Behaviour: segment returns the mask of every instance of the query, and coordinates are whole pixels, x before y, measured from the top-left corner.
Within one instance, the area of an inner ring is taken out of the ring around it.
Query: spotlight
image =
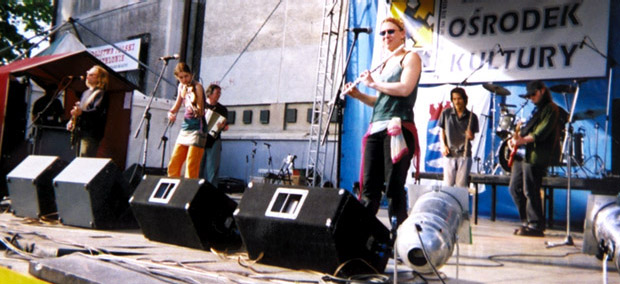
[[[396,249],[398,254],[408,266],[421,273],[430,273],[444,265],[452,254],[457,240],[463,243],[471,243],[468,206],[468,190],[464,188],[423,185],[408,185],[409,200],[412,208],[407,219],[402,223],[397,232]]]
[[[616,196],[594,195],[590,195],[588,199],[584,229],[584,238],[582,252],[587,254],[596,255],[597,258],[603,260],[603,255],[607,254],[610,260],[615,260],[616,267],[620,272],[620,200]]]

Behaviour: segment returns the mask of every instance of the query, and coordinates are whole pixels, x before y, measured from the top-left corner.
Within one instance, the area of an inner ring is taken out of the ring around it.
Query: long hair
[[[95,70],[97,75],[97,83],[93,86],[89,85],[87,81],[86,84],[89,87],[105,90],[107,89],[109,82],[109,75],[107,71],[102,66],[96,65],[91,68]]]
[[[452,94],[455,93],[457,93],[464,101],[466,106],[468,102],[468,97],[464,89],[459,87],[456,87],[450,91],[450,100],[453,104],[452,99]]]
[[[190,67],[184,62],[179,62],[175,67],[174,71],[174,75],[177,76],[181,73],[183,72],[187,73],[192,74]]]

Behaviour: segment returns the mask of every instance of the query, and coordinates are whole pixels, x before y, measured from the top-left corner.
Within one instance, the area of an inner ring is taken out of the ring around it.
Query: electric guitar
[[[509,156],[508,162],[508,167],[511,168],[513,164],[515,157],[518,157],[523,158],[525,153],[525,149],[524,145],[522,145],[518,147],[512,147],[511,152]],[[521,122],[518,122],[515,128],[514,135],[514,137],[519,138],[520,138],[520,134]]]
[[[71,117],[71,127],[70,132],[71,130],[70,141],[71,149],[73,149],[79,139],[78,126],[77,127],[78,119],[79,119],[77,116],[73,115]],[[75,106],[80,107],[80,102],[78,101]]]

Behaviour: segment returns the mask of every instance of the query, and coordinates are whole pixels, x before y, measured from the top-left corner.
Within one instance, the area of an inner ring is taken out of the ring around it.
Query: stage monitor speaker
[[[103,158],[76,158],[53,180],[59,217],[63,224],[80,227],[103,229],[108,228],[127,228],[136,226],[128,202],[131,192],[127,183],[123,178],[121,172],[111,159]]]
[[[611,136],[612,160],[611,158],[612,164],[611,163],[612,170],[612,175],[620,175],[620,159],[616,158],[620,156],[620,99],[614,99],[612,105]]]
[[[8,192],[11,199],[11,207],[15,216],[38,218],[53,213],[57,210],[52,180],[57,175],[66,167],[67,162],[60,159],[56,156],[30,155],[25,159],[7,175]]]
[[[133,192],[137,187],[142,180],[144,175],[166,175],[167,173],[166,168],[160,168],[146,167],[146,170],[141,164],[134,163],[126,169],[123,173],[123,177],[128,183]]]
[[[297,269],[309,269],[334,274],[339,266],[343,265],[340,271],[343,275],[383,272],[389,257],[391,248],[390,234],[387,228],[352,195],[347,190],[328,188],[311,188],[264,184],[256,184],[246,190],[234,215],[243,241],[251,259],[258,259],[262,263]]]
[[[151,240],[166,243],[206,250],[212,247],[219,250],[240,248],[241,240],[235,225],[232,215],[237,206],[236,202],[231,199],[222,191],[202,179],[190,179],[170,178],[146,175],[137,188],[130,200],[130,206],[145,237]]]

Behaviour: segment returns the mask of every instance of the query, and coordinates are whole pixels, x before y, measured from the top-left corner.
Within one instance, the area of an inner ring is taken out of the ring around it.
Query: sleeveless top
[[[416,86],[408,96],[402,97],[392,96],[379,92],[377,100],[373,108],[373,112],[371,122],[384,121],[389,120],[393,117],[400,117],[403,122],[413,122],[414,116],[413,109],[417,96],[417,94],[419,78],[417,83],[416,81]],[[402,65],[402,58],[401,61],[393,70],[383,70],[378,79],[382,82],[399,82],[403,70]]]
[[[200,125],[200,121],[201,115],[195,112],[195,108],[192,104],[192,99],[195,95],[195,86],[196,85],[192,84],[187,87],[187,91],[182,97],[182,103],[185,108],[184,119],[180,129],[185,130],[199,130],[201,129]],[[178,90],[178,94],[181,95],[183,94],[183,89],[185,85],[179,83]]]

